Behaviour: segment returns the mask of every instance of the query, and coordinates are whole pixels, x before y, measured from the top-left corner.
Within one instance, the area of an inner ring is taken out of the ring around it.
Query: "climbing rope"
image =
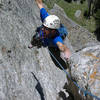
[[[87,94],[94,98],[98,100],[100,100],[100,98],[95,95],[94,95],[88,91],[83,89],[84,88],[82,88],[72,79],[70,75],[64,68],[56,58],[51,52],[52,51],[48,50],[50,54],[56,61],[64,72],[65,72],[68,77],[69,78],[70,78],[75,85],[79,88],[79,90],[83,92],[84,96],[88,95]]]

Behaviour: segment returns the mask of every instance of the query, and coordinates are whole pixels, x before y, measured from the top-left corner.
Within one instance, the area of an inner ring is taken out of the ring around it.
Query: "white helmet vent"
[[[60,20],[57,16],[53,15],[48,15],[50,16],[46,17],[43,23],[43,25],[49,28],[54,29],[58,29],[60,26]]]

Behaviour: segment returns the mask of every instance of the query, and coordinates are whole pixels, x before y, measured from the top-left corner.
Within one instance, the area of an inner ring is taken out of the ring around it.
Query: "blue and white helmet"
[[[44,26],[49,28],[52,29],[58,29],[60,26],[60,19],[55,15],[49,15],[49,16],[45,18],[43,24]]]

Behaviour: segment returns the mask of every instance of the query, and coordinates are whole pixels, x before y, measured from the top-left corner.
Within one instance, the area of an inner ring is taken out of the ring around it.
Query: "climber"
[[[71,55],[70,49],[65,45],[64,46],[63,40],[58,34],[56,30],[60,27],[60,19],[55,15],[49,15],[49,14],[45,9],[43,6],[42,0],[35,0],[37,4],[40,9],[40,14],[41,20],[43,24],[41,29],[40,34],[43,34],[41,35],[43,40],[45,40],[44,42],[46,42],[46,45],[50,46],[52,43],[54,47],[59,49],[60,50],[62,55],[63,55],[63,59],[64,57],[67,61],[70,57]],[[31,48],[34,46],[31,44],[30,43],[29,48]],[[52,41],[53,42],[49,43],[48,42],[49,41],[50,42],[52,39]],[[47,40],[48,40],[48,41],[45,41]]]

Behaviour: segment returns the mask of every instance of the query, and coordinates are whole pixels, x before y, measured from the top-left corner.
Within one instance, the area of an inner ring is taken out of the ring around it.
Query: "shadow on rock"
[[[54,63],[58,68],[62,69],[61,66],[58,63],[59,62],[63,66],[64,69],[67,69],[69,67],[67,66],[68,64],[66,65],[66,62],[60,57],[60,50],[57,48],[56,47],[52,47],[53,46],[49,47],[44,45],[39,37],[38,34],[36,34],[32,38],[31,40],[32,47],[42,48],[41,47],[48,47],[48,49],[52,53],[52,55],[50,54],[50,56],[51,56],[52,60]],[[54,55],[52,56],[52,55]],[[55,56],[53,57],[53,56]],[[54,57],[56,57],[54,58]],[[55,59],[56,58],[56,60]],[[57,61],[59,61],[57,62]]]
[[[52,60],[56,66],[59,68],[62,69],[61,66],[58,64],[58,62],[63,66],[64,69],[67,69],[69,67],[66,65],[66,62],[60,57],[60,50],[56,48],[53,48],[53,47],[48,47],[48,49],[52,53],[52,55],[50,54],[51,57],[52,58]],[[54,55],[52,56],[52,55]],[[53,56],[55,56],[53,57]],[[54,57],[56,57],[54,58]],[[55,59],[56,58],[56,59]],[[58,62],[57,61],[58,61]]]
[[[41,100],[45,100],[44,96],[43,89],[39,81],[36,77],[33,72],[31,72],[34,77],[35,78],[37,82],[36,89],[40,95],[41,99]]]
[[[62,89],[59,93],[59,98],[62,98],[62,100],[83,100],[78,93],[78,90],[76,86],[75,88],[75,85],[71,82],[70,81],[69,86],[66,82],[63,88],[63,92]],[[66,92],[68,95],[66,97]]]
[[[73,94],[71,92],[67,91],[66,92],[65,94],[63,91],[60,91],[59,93],[59,97],[63,99],[61,100],[75,100]],[[66,93],[70,94],[68,95],[70,96],[66,96]]]

